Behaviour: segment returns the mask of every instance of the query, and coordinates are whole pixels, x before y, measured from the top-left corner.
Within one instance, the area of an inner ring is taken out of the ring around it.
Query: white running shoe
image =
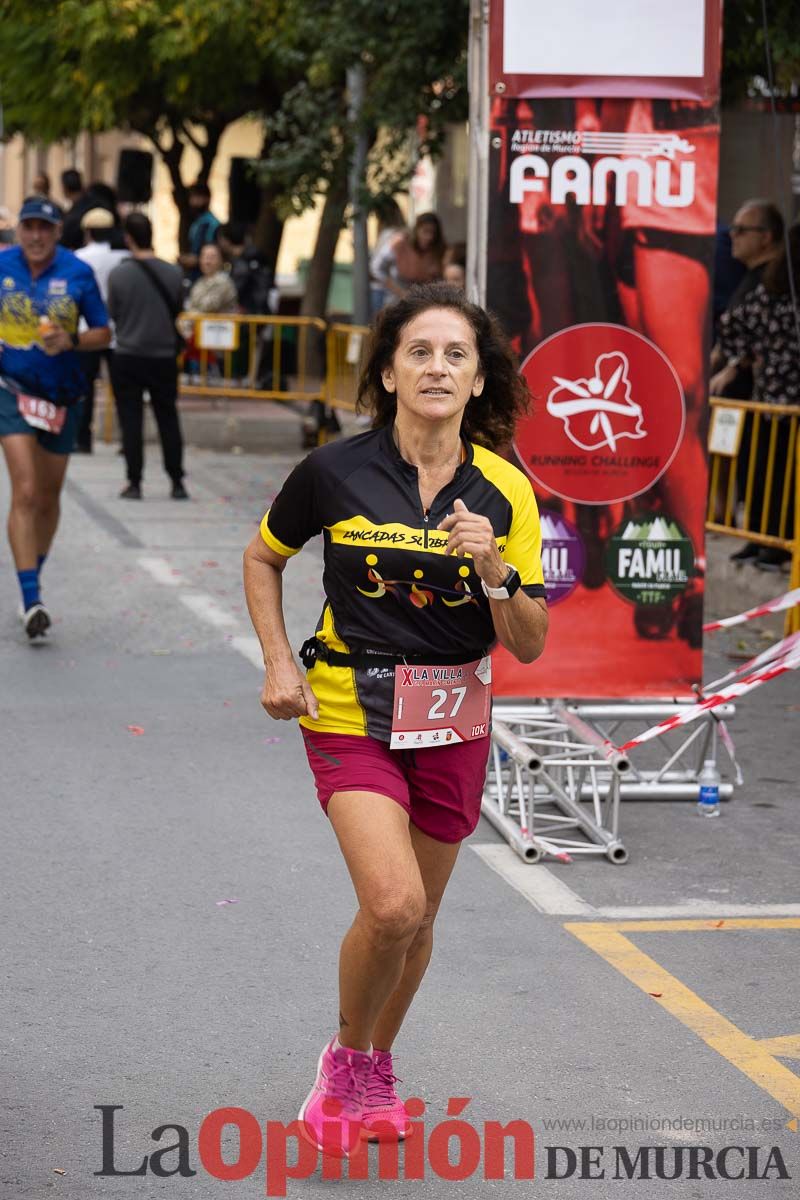
[[[51,625],[51,618],[46,608],[41,602],[37,602],[20,614],[25,631],[30,640],[45,637]]]

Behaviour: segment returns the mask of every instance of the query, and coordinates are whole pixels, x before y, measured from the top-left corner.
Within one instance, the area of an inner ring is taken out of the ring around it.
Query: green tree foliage
[[[268,144],[258,172],[277,190],[284,212],[300,213],[313,205],[322,192],[325,201],[302,309],[308,315],[322,314],[329,284],[334,251],[347,206],[347,171],[355,133],[365,133],[369,150],[362,202],[368,205],[381,195],[392,195],[407,185],[419,154],[437,155],[442,147],[447,123],[465,119],[467,109],[466,66],[470,0],[387,0],[286,0],[292,49],[306,64],[302,78],[287,91],[279,108],[266,122]],[[365,97],[358,130],[348,112],[347,69],[358,64],[364,69]]]
[[[722,91],[723,104],[733,104],[749,95],[766,95],[767,64],[763,20],[762,0],[726,0],[724,11]],[[796,0],[767,0],[768,33],[772,56],[776,91],[785,96],[797,93],[800,88],[800,3]]]
[[[446,123],[465,119],[467,109],[466,70],[469,0],[390,0],[381,4],[371,0],[290,0],[286,6],[295,54],[306,63],[303,76],[284,96],[281,106],[266,122],[272,143],[261,165],[261,174],[282,185],[285,210],[298,213],[312,206],[321,189],[336,181],[348,156],[354,130],[348,118],[347,69],[359,63],[365,71],[366,91],[361,123],[371,148],[367,174],[371,196],[392,195],[408,183],[417,154],[436,154],[441,151]],[[415,154],[408,153],[413,137]]]
[[[252,111],[268,111],[279,103],[293,59],[290,47],[279,55],[280,44],[274,33],[278,0],[158,0],[51,0],[45,5],[32,5],[26,0],[2,0],[0,7],[0,86],[7,134],[17,132],[44,143],[76,136],[77,132],[129,127],[150,139],[170,169],[176,203],[185,212],[186,182],[180,169],[186,148],[194,145],[201,157],[200,179],[207,179],[223,132],[229,123]]]

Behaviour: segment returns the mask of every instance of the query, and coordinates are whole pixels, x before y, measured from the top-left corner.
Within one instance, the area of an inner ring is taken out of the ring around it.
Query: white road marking
[[[179,586],[186,581],[178,574],[174,574],[175,570],[165,559],[150,557],[140,557],[138,561],[139,566],[149,573],[156,582],[169,586]]]
[[[229,644],[242,655],[258,669],[264,671],[264,664],[263,655],[260,644],[257,637],[253,635],[246,636],[234,636]]]
[[[635,906],[604,906],[596,910],[600,916],[615,920],[638,919],[657,920],[661,919],[722,918],[748,917],[759,918],[800,916],[800,904],[773,904],[723,903],[697,899],[681,904],[654,906],[649,905]]]
[[[538,911],[550,915],[565,916],[582,915],[613,920],[709,919],[789,917],[800,916],[800,904],[754,904],[716,901],[694,898],[678,904],[658,905],[592,906],[540,863],[533,865],[524,863],[508,845],[494,843],[470,843],[470,848],[490,867],[529,901]]]
[[[184,593],[179,597],[183,604],[202,620],[218,628],[230,629],[236,627],[238,623],[235,617],[221,608],[213,598],[205,593],[193,591]],[[158,583],[172,587],[185,584],[186,580],[163,558],[144,556],[138,559],[139,566],[144,570]],[[229,644],[259,670],[263,670],[264,665],[262,652],[258,639],[253,635],[237,635],[232,637]]]
[[[202,593],[185,593],[180,596],[182,603],[203,620],[218,628],[230,628],[238,625],[235,617],[221,608],[211,597]]]
[[[540,863],[533,866],[522,861],[508,845],[493,843],[470,843],[471,848],[481,859],[541,912],[553,915],[596,915],[596,910]]]

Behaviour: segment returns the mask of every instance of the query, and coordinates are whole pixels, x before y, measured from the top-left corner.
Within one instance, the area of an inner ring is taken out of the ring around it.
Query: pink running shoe
[[[334,1037],[325,1047],[320,1055],[315,1083],[300,1110],[301,1131],[309,1142],[319,1150],[340,1157],[348,1157],[359,1144],[363,1108],[366,1089],[373,1070],[372,1054],[339,1045],[338,1037]]]
[[[387,1051],[374,1050],[372,1057],[372,1071],[367,1087],[364,1105],[361,1136],[373,1141],[404,1139],[411,1130],[411,1122],[404,1105],[397,1095],[394,1085],[400,1081],[393,1073],[392,1054]]]

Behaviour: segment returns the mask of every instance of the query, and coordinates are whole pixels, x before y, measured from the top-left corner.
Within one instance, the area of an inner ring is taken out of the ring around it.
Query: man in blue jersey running
[[[0,441],[11,481],[11,506],[8,519],[8,534],[22,595],[22,621],[30,640],[44,637],[52,622],[40,596],[40,572],[57,528],[60,510],[60,495],[80,418],[80,401],[85,385],[77,351],[98,351],[110,345],[108,316],[92,269],[59,244],[63,218],[58,206],[41,196],[31,196],[23,202],[17,231],[18,243],[0,257]],[[78,334],[79,317],[84,316],[88,329]]]

